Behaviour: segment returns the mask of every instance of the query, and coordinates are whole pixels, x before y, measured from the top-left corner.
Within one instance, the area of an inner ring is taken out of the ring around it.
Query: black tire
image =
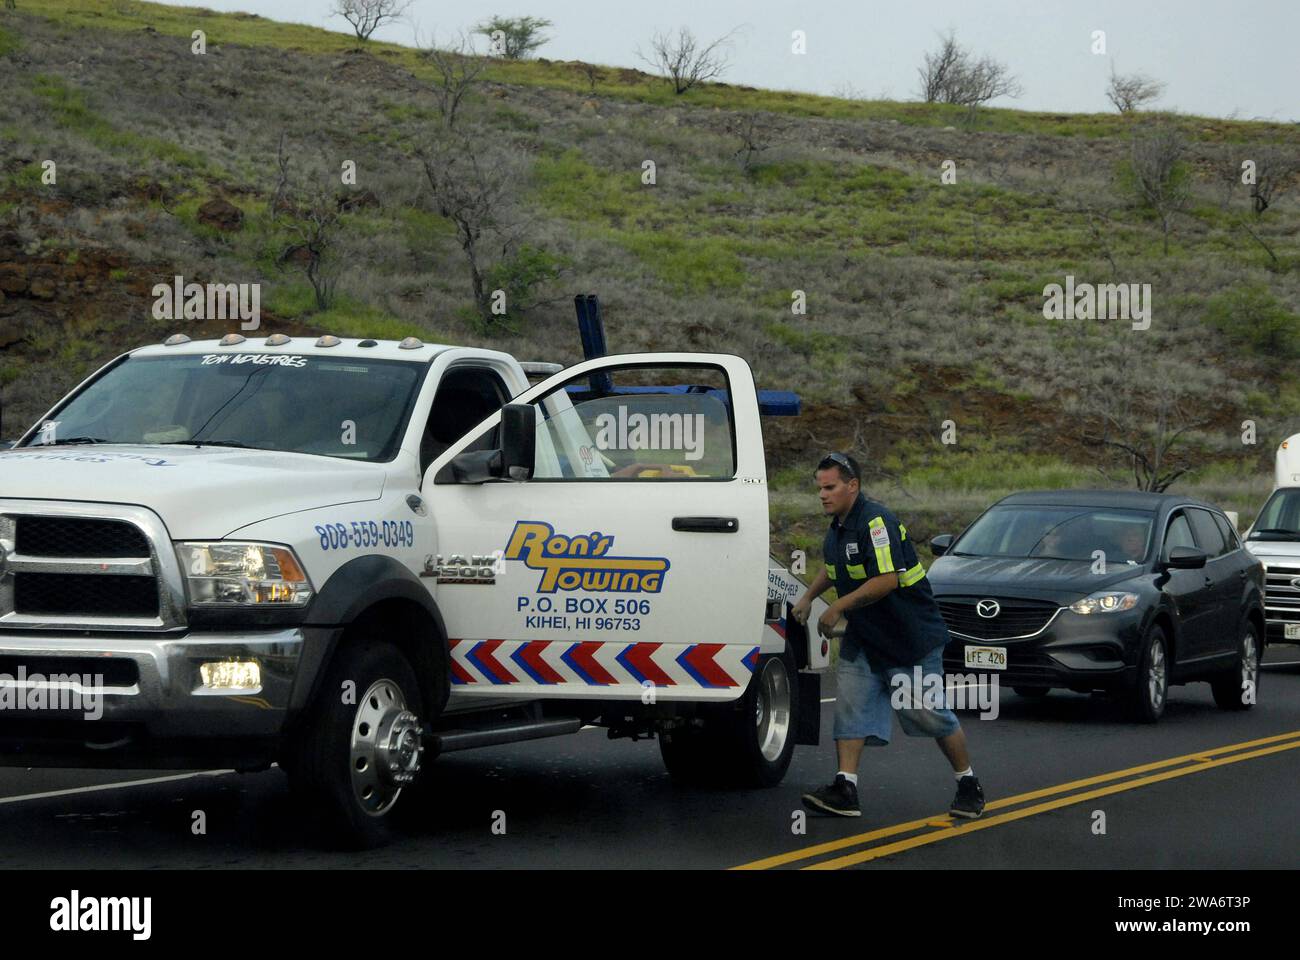
[[[782,782],[792,759],[800,708],[798,675],[793,653],[788,643],[782,653],[762,656],[744,694],[734,703],[703,710],[703,726],[685,727],[659,736],[662,757],[673,781],[680,784],[710,783],[727,786],[772,787]]]
[[[391,779],[418,773],[422,748],[418,723],[422,713],[422,697],[413,669],[398,648],[386,642],[362,642],[343,648],[331,666],[318,698],[293,742],[285,768],[293,792],[309,808],[328,843],[354,849],[373,848],[391,842],[398,833],[393,816],[405,786]],[[381,770],[380,756],[399,763],[399,771]],[[345,681],[353,684],[352,704],[344,701]]]
[[[1168,696],[1170,671],[1169,648],[1165,632],[1158,624],[1153,624],[1143,639],[1139,650],[1137,679],[1128,692],[1128,710],[1133,720],[1143,723],[1156,723],[1164,712]]]
[[[1040,699],[1045,697],[1050,694],[1052,688],[1048,687],[1035,687],[1013,686],[1013,691],[1019,696],[1031,699]]]
[[[1251,709],[1258,697],[1259,681],[1259,662],[1261,654],[1258,629],[1252,620],[1248,619],[1244,622],[1238,644],[1238,657],[1234,666],[1211,680],[1211,688],[1216,703],[1221,709],[1239,711]],[[1251,693],[1247,697],[1248,687]]]

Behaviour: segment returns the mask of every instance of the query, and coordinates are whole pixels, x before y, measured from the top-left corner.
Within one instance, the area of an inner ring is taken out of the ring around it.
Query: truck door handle
[[[672,530],[677,531],[713,533],[736,533],[739,527],[738,518],[726,517],[692,516],[694,517],[672,517]]]

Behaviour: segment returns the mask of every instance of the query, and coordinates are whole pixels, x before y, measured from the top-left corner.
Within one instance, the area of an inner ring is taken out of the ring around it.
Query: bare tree
[[[579,70],[588,82],[591,95],[595,97],[597,83],[606,78],[604,72],[598,65],[583,62],[579,66]]]
[[[1140,73],[1124,74],[1115,74],[1113,61],[1109,81],[1106,91],[1107,98],[1121,114],[1131,113],[1148,103],[1158,99],[1165,89],[1165,84]]]
[[[1292,186],[1300,173],[1300,152],[1273,144],[1267,144],[1249,150],[1245,159],[1254,161],[1254,180],[1250,194],[1255,214],[1260,216],[1281,195]]]
[[[1203,406],[1176,371],[1176,362],[1163,358],[1155,343],[1138,350],[1132,337],[1113,338],[1110,354],[1090,363],[1089,404],[1099,428],[1085,431],[1081,439],[1109,455],[1098,460],[1097,470],[1112,482],[1121,479],[1114,471],[1121,467],[1137,489],[1160,493],[1195,466],[1193,452],[1187,448],[1188,433],[1207,425]]]
[[[367,41],[375,30],[385,23],[400,19],[411,5],[412,0],[336,0],[330,12],[335,16],[341,16],[351,24],[358,39],[363,42]]]
[[[1140,203],[1152,210],[1159,219],[1162,229],[1164,254],[1168,254],[1169,235],[1173,216],[1187,204],[1191,194],[1190,177],[1184,160],[1186,145],[1182,135],[1171,125],[1160,123],[1133,132],[1129,168],[1133,188]]]
[[[486,59],[475,55],[472,45],[462,34],[458,39],[454,47],[440,48],[433,44],[421,50],[421,55],[433,65],[435,72],[433,91],[437,105],[445,126],[449,129],[454,127],[461,107],[467,95],[475,88],[488,64]]]
[[[335,253],[338,233],[341,225],[336,198],[325,184],[330,182],[327,176],[310,178],[303,184],[294,185],[289,172],[290,160],[284,148],[284,136],[282,132],[277,152],[278,182],[271,206],[272,218],[290,237],[276,259],[276,265],[282,269],[294,266],[302,269],[313,289],[317,310],[327,310],[332,305],[341,264]]]
[[[1022,92],[1022,86],[1006,65],[988,56],[976,57],[958,43],[953,32],[940,36],[940,46],[936,51],[926,54],[923,64],[918,70],[921,97],[926,102],[948,103],[968,107],[972,119],[979,106],[1001,96],[1018,97]]]
[[[658,32],[651,38],[651,52],[648,57],[638,49],[637,54],[639,58],[661,73],[673,86],[675,94],[682,95],[694,86],[719,77],[728,66],[725,51],[735,31],[707,44],[702,44],[686,26],[679,28],[676,35],[666,32]]]
[[[920,81],[920,94],[924,102],[929,103],[943,102],[944,96],[953,75],[962,68],[968,56],[956,41],[954,32],[950,31],[940,37],[941,42],[938,50],[925,54],[923,64],[918,70]]]
[[[732,115],[725,123],[725,128],[729,134],[739,139],[740,144],[735,154],[741,165],[742,171],[748,174],[752,172],[754,161],[758,154],[771,148],[779,130],[773,117],[769,114],[755,111]]]
[[[417,150],[437,213],[452,223],[468,266],[476,311],[485,325],[490,325],[499,319],[492,314],[489,292],[485,280],[493,235],[506,237],[501,247],[508,248],[516,228],[506,211],[509,204],[511,186],[519,176],[516,166],[500,158],[492,162],[480,155],[481,138],[456,135],[439,137],[430,145]]]
[[[547,19],[528,16],[509,18],[497,15],[479,23],[473,31],[489,38],[490,54],[513,60],[525,59],[534,51],[552,38],[542,34],[543,29],[553,26],[553,22]]]

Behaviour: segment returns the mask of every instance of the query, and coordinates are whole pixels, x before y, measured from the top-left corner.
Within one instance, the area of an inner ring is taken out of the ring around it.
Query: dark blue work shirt
[[[824,541],[823,554],[827,572],[840,598],[860,588],[867,579],[892,572],[898,573],[899,586],[874,603],[845,612],[847,627],[839,655],[852,661],[861,651],[874,669],[890,666],[909,666],[919,663],[927,653],[948,642],[948,632],[924,570],[903,525],[887,507],[859,495],[844,522],[833,518]]]

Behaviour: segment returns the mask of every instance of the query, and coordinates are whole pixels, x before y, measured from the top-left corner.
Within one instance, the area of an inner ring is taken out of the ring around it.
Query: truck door
[[[455,483],[450,462],[496,428],[502,413],[492,414],[433,461],[422,487],[434,521],[437,553],[425,562],[452,646],[452,708],[502,697],[729,700],[741,695],[756,664],[766,595],[768,531],[766,478],[757,398],[749,366],[739,357],[709,354],[636,354],[590,360],[558,373],[512,400],[536,408],[536,465],[531,479]]]

